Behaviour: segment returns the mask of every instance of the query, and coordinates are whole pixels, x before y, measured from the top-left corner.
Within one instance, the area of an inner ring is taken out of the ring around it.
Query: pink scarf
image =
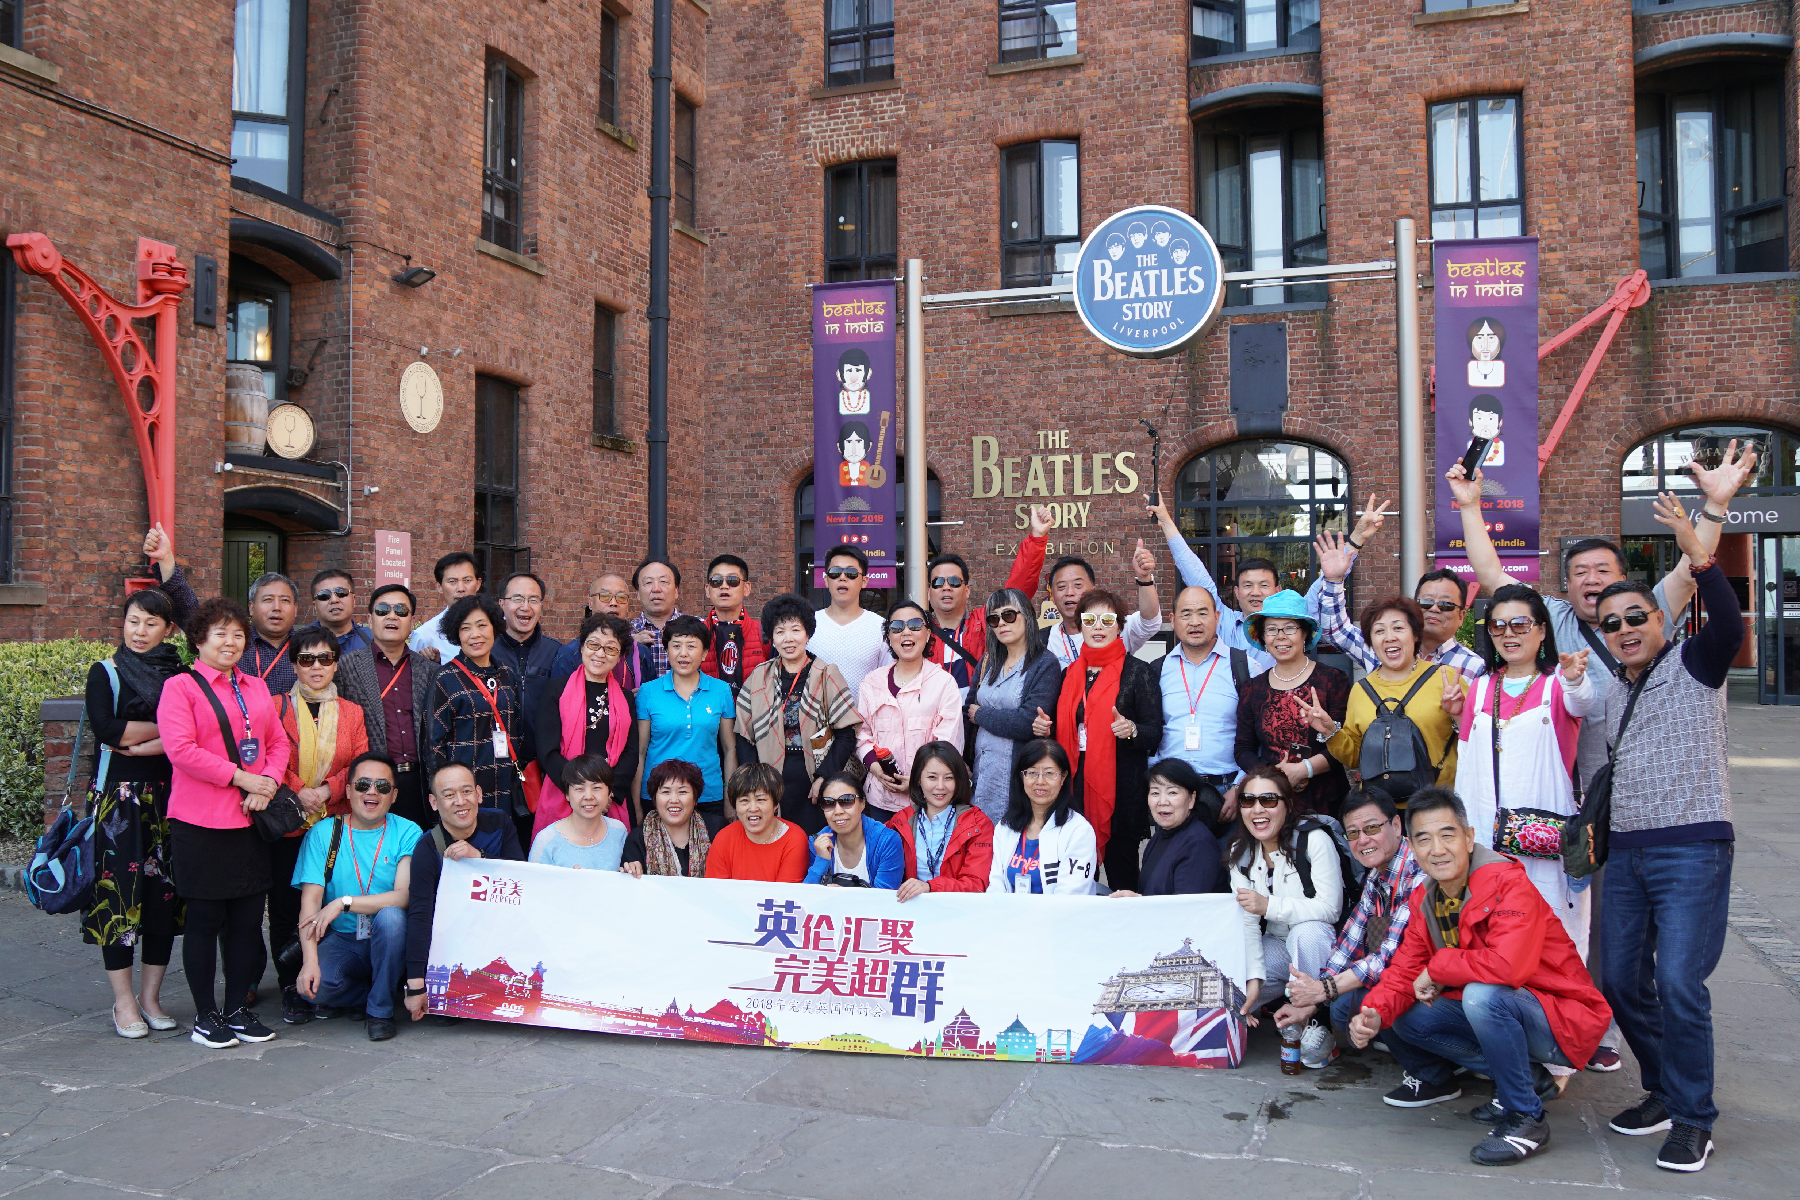
[[[572,760],[586,753],[586,680],[584,670],[578,669],[571,673],[559,698],[562,738],[559,750],[564,758]],[[610,673],[607,678],[609,724],[605,752],[608,762],[616,764],[629,734],[629,713],[624,690],[614,674]],[[532,831],[533,840],[547,826],[569,815],[572,810],[558,781],[546,777],[542,785]],[[616,800],[606,814],[629,827],[630,821],[624,805]],[[628,780],[615,782],[614,794],[631,786]]]

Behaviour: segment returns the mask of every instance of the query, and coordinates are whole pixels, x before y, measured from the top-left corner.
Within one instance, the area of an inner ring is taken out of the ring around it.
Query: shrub
[[[114,646],[98,641],[67,639],[54,641],[0,643],[0,833],[10,836],[34,837],[41,832],[45,792],[44,742],[40,706],[45,699],[83,694],[89,666],[111,655]],[[92,737],[91,728],[83,739]]]

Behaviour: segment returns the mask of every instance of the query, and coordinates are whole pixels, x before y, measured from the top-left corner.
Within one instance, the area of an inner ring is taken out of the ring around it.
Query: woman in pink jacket
[[[865,790],[868,805],[885,816],[911,807],[908,772],[919,748],[934,741],[949,742],[960,751],[964,742],[960,689],[948,671],[928,659],[935,640],[927,627],[925,610],[912,600],[903,600],[891,608],[884,628],[895,661],[888,669],[870,672],[860,684],[857,708],[863,719],[857,735],[857,753],[870,769]]]
[[[264,682],[236,668],[251,633],[248,616],[236,602],[217,596],[199,605],[186,630],[198,656],[189,673],[176,674],[164,685],[157,711],[157,726],[173,770],[169,804],[174,882],[187,907],[182,963],[197,1011],[190,1040],[209,1048],[223,1048],[275,1037],[245,1005],[261,966],[264,899],[272,884],[270,849],[253,828],[250,813],[267,806],[288,766],[291,745]],[[223,945],[226,1014],[216,1002],[215,977],[217,950]],[[237,762],[225,745],[225,730],[236,742]]]

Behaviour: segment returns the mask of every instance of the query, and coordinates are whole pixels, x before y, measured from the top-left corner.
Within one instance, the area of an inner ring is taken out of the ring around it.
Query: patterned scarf
[[[296,679],[290,698],[296,724],[299,759],[298,774],[304,787],[322,787],[334,759],[338,720],[338,691],[334,681],[315,694]],[[320,704],[319,716],[315,719],[307,706],[309,702]]]
[[[646,873],[659,876],[679,876],[683,874],[673,841],[660,813],[654,810],[646,816],[642,827],[646,853]],[[710,836],[704,821],[695,813],[689,819],[689,858],[687,876],[691,878],[703,878],[705,873],[705,861],[710,848]]]

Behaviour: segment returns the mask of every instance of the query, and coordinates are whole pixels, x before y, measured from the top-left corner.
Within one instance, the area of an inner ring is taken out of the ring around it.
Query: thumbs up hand
[[[1053,729],[1053,721],[1041,706],[1036,709],[1036,715],[1032,724],[1032,731],[1034,736],[1042,738],[1051,736]]]
[[[1133,554],[1132,563],[1136,580],[1149,580],[1153,582],[1156,569],[1156,560],[1154,555],[1145,545],[1142,538],[1137,539],[1136,548]]]
[[[1111,711],[1112,715],[1111,730],[1116,739],[1131,739],[1136,737],[1138,731],[1135,723],[1119,715],[1115,706]]]

